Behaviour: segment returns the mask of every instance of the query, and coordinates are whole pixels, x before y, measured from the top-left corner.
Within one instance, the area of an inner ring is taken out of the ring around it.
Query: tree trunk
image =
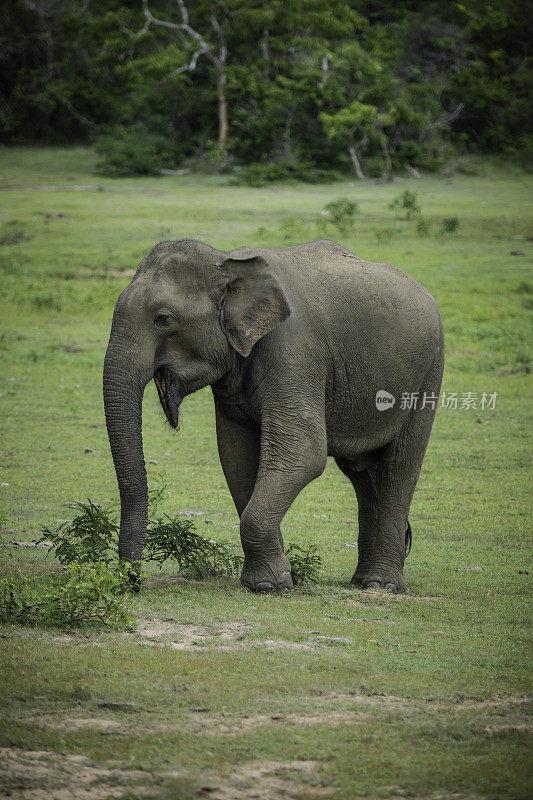
[[[392,164],[388,150],[386,138],[384,134],[379,136],[380,145],[382,150],[385,163],[387,176],[387,180],[391,183],[394,179]]]
[[[217,87],[218,109],[218,145],[220,149],[224,149],[226,145],[228,130],[227,105],[226,92],[226,74],[224,68],[217,71]]]
[[[352,161],[357,178],[362,181],[366,179],[362,171],[356,148],[355,146],[351,145],[347,148]]]

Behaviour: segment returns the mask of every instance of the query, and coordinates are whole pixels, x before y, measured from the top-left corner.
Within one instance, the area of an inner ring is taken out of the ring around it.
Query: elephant
[[[142,400],[145,387],[153,378],[167,422],[176,429],[182,399],[209,385],[214,399],[218,449],[222,468],[240,520],[240,531],[244,557],[240,585],[257,593],[292,588],[291,565],[285,554],[280,527],[283,517],[302,489],[324,471],[328,455],[332,456],[355,490],[358,509],[358,564],[350,581],[361,588],[405,592],[403,569],[410,529],[408,515],[433,422],[443,371],[443,327],[437,304],[429,292],[407,274],[388,264],[367,262],[330,239],[271,249],[241,247],[225,253],[199,241],[185,240],[160,242],[140,264],[132,280],[117,299],[104,366],[104,400],[107,429],[119,487],[121,506],[119,556],[139,566],[147,523],[148,492],[142,440]]]

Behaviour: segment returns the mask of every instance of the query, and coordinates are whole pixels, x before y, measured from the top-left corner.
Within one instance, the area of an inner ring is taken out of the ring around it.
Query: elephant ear
[[[259,255],[235,255],[229,257],[218,265],[227,277],[224,293],[220,303],[222,328],[229,342],[237,352],[246,357],[258,340],[264,336],[289,316],[291,312],[287,299],[279,282],[265,258]]]

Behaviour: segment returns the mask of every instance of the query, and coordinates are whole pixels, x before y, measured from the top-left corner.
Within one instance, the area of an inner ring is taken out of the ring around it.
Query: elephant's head
[[[218,380],[233,369],[238,358],[247,358],[256,342],[287,317],[290,311],[285,295],[267,259],[249,249],[224,254],[202,243],[186,240],[160,243],[140,265],[133,280],[120,296],[116,304],[104,367],[104,399],[107,427],[121,497],[120,556],[132,562],[140,562],[147,521],[147,484],[142,442],[142,397],[147,383],[154,378],[162,406],[171,426],[177,428],[179,407],[185,396]]]

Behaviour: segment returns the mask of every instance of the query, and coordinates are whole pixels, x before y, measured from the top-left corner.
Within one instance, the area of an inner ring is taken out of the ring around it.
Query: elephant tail
[[[409,521],[407,523],[407,528],[405,534],[406,557],[408,556],[411,551],[412,543],[412,530]]]

